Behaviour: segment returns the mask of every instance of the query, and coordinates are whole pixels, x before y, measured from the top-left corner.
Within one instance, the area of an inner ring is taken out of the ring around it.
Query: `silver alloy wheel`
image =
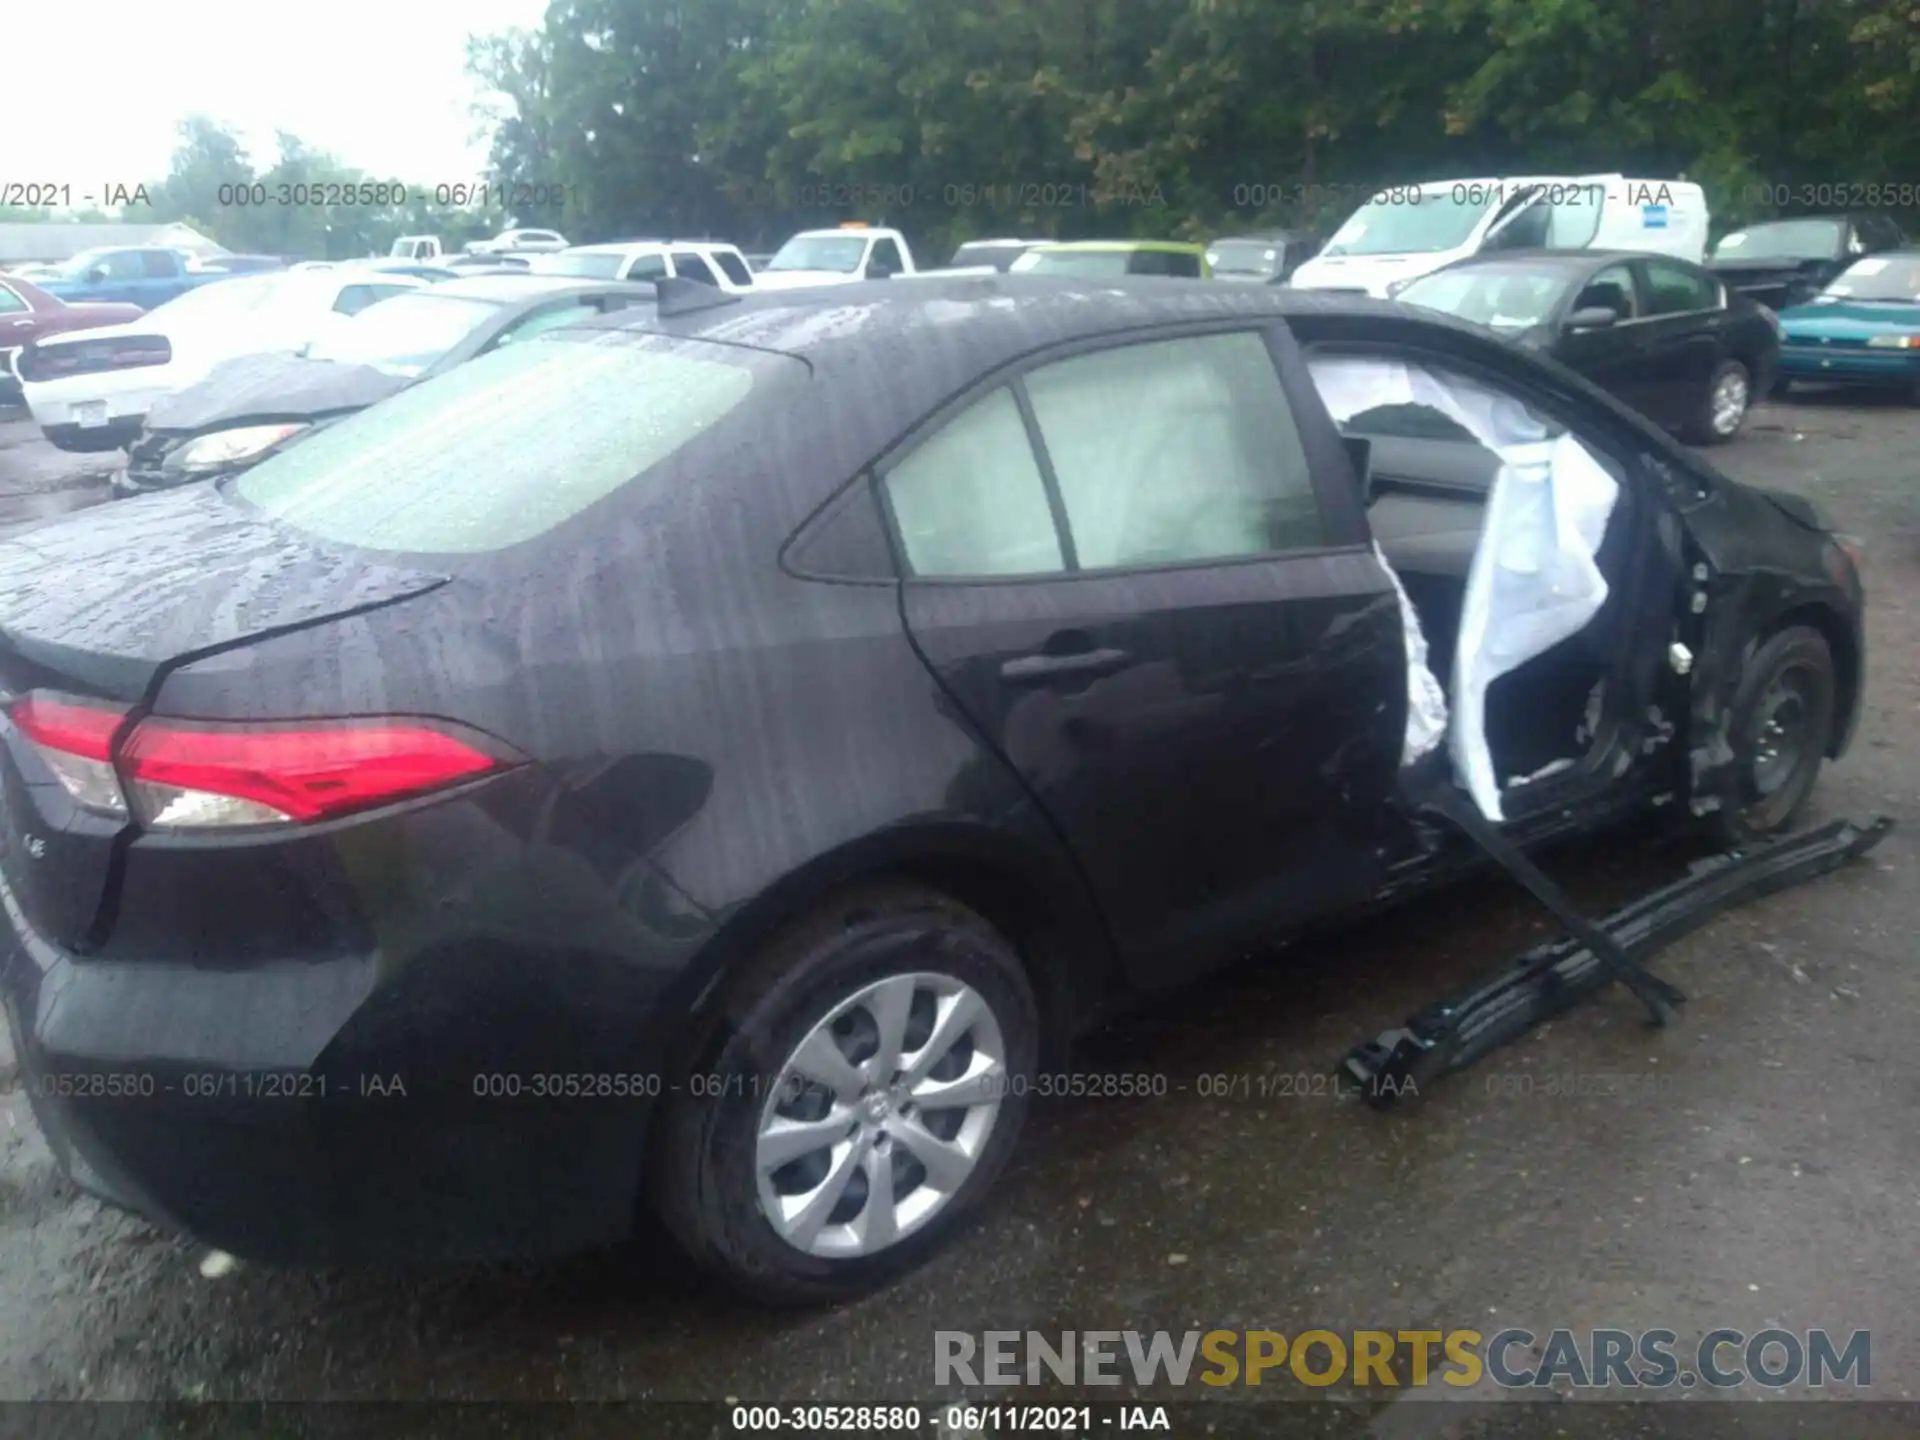
[[[809,1030],[782,1065],[760,1116],[754,1168],[762,1212],[782,1239],[806,1253],[827,1258],[855,1258],[880,1252],[924,1226],[947,1205],[973,1172],[995,1126],[1006,1084],[1006,1055],[1000,1025],[983,996],[951,975],[912,973],[885,977],[840,1002]]]
[[[1748,407],[1749,395],[1747,378],[1741,370],[1731,370],[1720,377],[1715,384],[1711,399],[1712,422],[1715,433],[1722,436],[1729,436],[1737,430]]]

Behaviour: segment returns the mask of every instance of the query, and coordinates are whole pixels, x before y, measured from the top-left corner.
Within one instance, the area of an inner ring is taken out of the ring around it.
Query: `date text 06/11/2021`
[[[820,1404],[733,1404],[728,1417],[730,1433],[813,1435],[836,1433],[872,1436],[928,1437],[932,1440],[967,1440],[1001,1434],[1042,1434],[1055,1437],[1138,1431],[1170,1433],[1174,1428],[1166,1406],[1149,1404],[984,1404],[952,1403],[940,1406]]]

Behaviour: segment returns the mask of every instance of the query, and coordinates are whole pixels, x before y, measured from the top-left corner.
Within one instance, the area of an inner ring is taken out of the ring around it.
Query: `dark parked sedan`
[[[1116,1004],[1201,975],[1270,935],[1457,874],[1474,853],[1395,803],[1408,769],[1451,754],[1461,789],[1520,846],[1636,814],[1712,815],[1746,841],[1790,826],[1859,712],[1862,594],[1851,558],[1806,504],[1734,483],[1566,370],[1464,324],[1411,307],[1275,288],[1002,276],[734,297],[666,282],[658,307],[582,322],[464,363],[228,479],[112,506],[0,544],[0,978],[28,1094],[64,1167],[82,1186],[242,1256],[277,1262],[561,1253],[627,1236],[649,1204],[698,1260],[749,1291],[787,1299],[846,1295],[917,1261],[990,1192],[1067,1040]],[[1552,479],[1561,509],[1515,501]]]
[[[1725,442],[1738,432],[1755,396],[1767,393],[1778,369],[1782,330],[1772,312],[1729,291],[1711,272],[1671,256],[1595,251],[1523,251],[1472,257],[1414,281],[1394,293],[1398,299],[1447,312],[1490,327],[1563,362],[1650,418],[1703,445]]]
[[[391,298],[343,321],[300,356],[261,354],[226,360],[200,382],[154,403],[140,437],[129,448],[129,464],[112,481],[116,499],[242,471],[323,426],[482,354],[591,315],[654,300],[652,286],[515,275],[462,278]]]

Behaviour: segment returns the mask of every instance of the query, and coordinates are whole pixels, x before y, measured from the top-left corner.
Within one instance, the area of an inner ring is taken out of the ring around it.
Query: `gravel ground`
[[[1232,974],[1087,1045],[1086,1061],[1166,1073],[1185,1088],[1159,1100],[1046,1103],[991,1213],[930,1266],[881,1296],[826,1314],[757,1313],[703,1292],[649,1244],[566,1265],[423,1273],[252,1270],[203,1279],[196,1248],[79,1196],[59,1179],[21,1098],[0,1093],[0,1400],[240,1398],[931,1400],[933,1329],[1251,1328],[1668,1327],[1686,1340],[1716,1327],[1872,1329],[1874,1397],[1907,1400],[1920,1388],[1920,1185],[1920,1091],[1904,1026],[1920,1008],[1920,873],[1916,873],[1916,605],[1920,603],[1920,412],[1870,399],[1813,397],[1763,408],[1718,459],[1732,475],[1813,495],[1865,543],[1870,616],[1868,706],[1855,752],[1822,781],[1815,818],[1892,813],[1904,826],[1860,866],[1717,920],[1658,962],[1693,998],[1676,1030],[1652,1034],[1623,995],[1605,995],[1390,1117],[1318,1093],[1202,1099],[1195,1077],[1218,1070],[1283,1075],[1314,1069],[1542,931],[1507,889],[1473,886]],[[16,414],[0,414],[0,525],[96,503],[115,458],[56,456]],[[1597,841],[1554,863],[1589,904],[1614,903],[1677,869],[1676,857]],[[1635,1094],[1546,1095],[1554,1076],[1628,1076]],[[1373,1434],[1415,1434],[1390,1405],[1367,1420]]]

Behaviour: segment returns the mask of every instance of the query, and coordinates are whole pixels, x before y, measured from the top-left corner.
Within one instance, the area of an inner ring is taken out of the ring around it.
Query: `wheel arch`
[[[1007,938],[1021,957],[1041,1010],[1043,1063],[1062,1057],[1073,1036],[1122,981],[1115,948],[1088,886],[1069,858],[1057,850],[989,825],[940,822],[894,827],[838,847],[790,871],[747,902],[715,917],[715,928],[691,967],[683,1004],[673,1007],[680,1019],[666,1053],[667,1074],[675,1079],[690,1072],[720,1039],[728,999],[757,955],[787,928],[819,909],[872,888],[904,882],[941,893],[976,913]]]
[[[1729,792],[1733,754],[1727,732],[1733,701],[1746,667],[1757,650],[1780,632],[1803,624],[1823,636],[1834,659],[1836,718],[1825,757],[1836,760],[1847,751],[1858,725],[1864,681],[1863,639],[1839,597],[1805,585],[1777,589],[1765,576],[1745,575],[1726,599],[1721,620],[1706,636],[1690,699],[1690,793],[1696,814],[1718,809]]]
[[[1777,614],[1755,632],[1753,644],[1758,645],[1782,631],[1801,625],[1816,630],[1826,641],[1835,663],[1837,715],[1832,738],[1825,753],[1828,758],[1838,758],[1848,747],[1856,727],[1863,684],[1864,659],[1858,634],[1832,605],[1818,601],[1795,604]]]

